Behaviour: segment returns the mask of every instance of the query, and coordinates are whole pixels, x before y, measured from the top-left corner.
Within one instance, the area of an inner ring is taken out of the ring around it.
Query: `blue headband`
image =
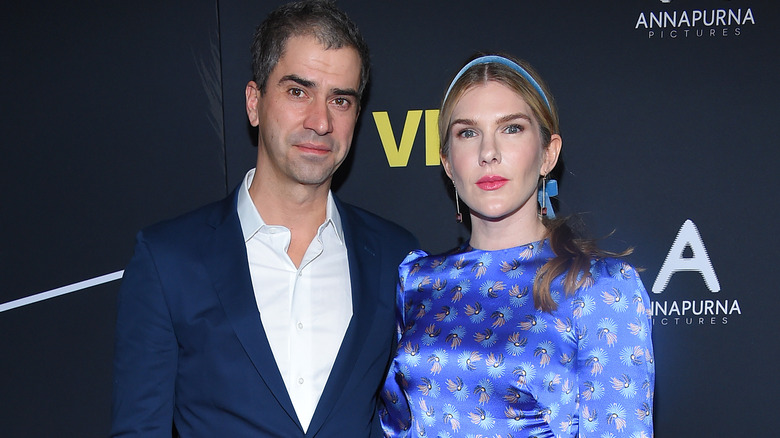
[[[460,70],[451,83],[445,95],[444,101],[446,101],[452,88],[457,81],[467,70],[476,65],[494,63],[503,65],[508,67],[515,71],[529,82],[542,98],[549,110],[552,110],[549,101],[542,88],[539,84],[525,69],[515,62],[501,56],[495,55],[489,55],[476,58],[467,64]]]

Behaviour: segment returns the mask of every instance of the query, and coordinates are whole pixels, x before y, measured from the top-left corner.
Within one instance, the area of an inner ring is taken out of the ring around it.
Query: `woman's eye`
[[[505,132],[509,134],[514,134],[522,132],[524,130],[523,126],[515,124],[513,125],[508,126],[505,128]]]
[[[471,138],[476,136],[476,132],[474,130],[470,129],[465,129],[458,132],[458,137],[465,138]]]

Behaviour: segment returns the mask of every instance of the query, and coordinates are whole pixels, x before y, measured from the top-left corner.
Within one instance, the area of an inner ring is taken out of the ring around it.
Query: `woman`
[[[441,158],[445,170],[470,212],[472,231],[470,242],[442,256],[415,250],[401,264],[399,295],[399,347],[382,394],[386,405],[380,414],[388,436],[495,437],[651,437],[654,369],[648,296],[635,270],[615,254],[599,250],[591,240],[577,238],[563,219],[555,219],[549,199],[547,178],[558,162],[562,143],[553,99],[535,72],[523,62],[490,54],[473,59],[456,76],[446,93],[440,113]]]

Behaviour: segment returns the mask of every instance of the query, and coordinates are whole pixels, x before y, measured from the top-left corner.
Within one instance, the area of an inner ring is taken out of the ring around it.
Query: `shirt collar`
[[[268,226],[263,220],[256,208],[249,194],[248,190],[254,177],[255,169],[253,168],[248,171],[239,189],[237,204],[237,211],[245,243],[253,238],[252,237],[264,227]],[[322,226],[319,227],[319,234],[331,224],[335,232],[342,244],[344,243],[344,236],[342,222],[331,191],[329,189],[326,210],[326,219]]]

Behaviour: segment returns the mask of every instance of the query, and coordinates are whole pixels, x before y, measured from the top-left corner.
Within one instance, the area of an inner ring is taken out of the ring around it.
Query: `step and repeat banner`
[[[454,203],[438,158],[436,122],[443,91],[464,61],[476,51],[505,51],[529,61],[549,84],[560,111],[564,166],[558,201],[563,214],[577,213],[608,249],[636,248],[629,260],[638,267],[651,298],[657,375],[654,417],[657,437],[771,436],[780,342],[776,334],[775,248],[780,244],[774,221],[780,213],[777,196],[780,99],[778,44],[780,40],[780,6],[772,0],[426,1],[366,2],[342,0],[338,3],[359,24],[372,50],[371,83],[350,156],[335,180],[335,192],[343,199],[394,220],[414,232],[425,249],[439,253],[468,239],[468,229],[454,222]],[[0,21],[2,126],[0,288],[0,435],[5,437],[58,436],[99,437],[108,434],[116,295],[138,229],[226,196],[254,164],[256,149],[244,108],[244,88],[251,75],[249,45],[254,28],[278,1],[61,2],[32,0],[4,6]]]

